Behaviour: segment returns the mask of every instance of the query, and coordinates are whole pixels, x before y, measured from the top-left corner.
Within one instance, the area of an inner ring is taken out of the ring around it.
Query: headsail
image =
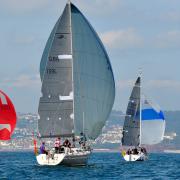
[[[43,96],[40,100],[39,111],[40,119],[38,125],[41,136],[55,136],[59,135],[64,136],[76,134],[79,135],[80,132],[85,131],[89,138],[95,139],[101,131],[108,117],[113,105],[115,96],[115,86],[113,74],[109,58],[101,41],[92,27],[83,15],[72,3],[68,3],[62,15],[56,24],[50,36],[45,48],[41,62],[40,68],[42,83],[42,92]]]
[[[13,132],[16,125],[16,121],[17,119],[15,109],[11,101],[7,95],[1,91],[0,92],[0,140],[7,140],[11,139],[11,136]]]
[[[83,129],[84,124],[84,129],[89,138],[95,139],[100,133],[111,111],[114,102],[115,94],[115,86],[113,74],[109,58],[103,45],[97,34],[93,28],[87,20],[79,10],[71,3],[72,17],[72,37],[73,49],[74,71],[74,100],[75,126],[75,130],[78,135]],[[83,119],[83,112],[84,114],[84,122]]]
[[[129,101],[126,113],[125,122],[124,120],[123,132],[122,145],[127,146],[138,146],[140,143],[140,118],[139,114],[140,110],[140,93],[141,79],[139,76],[133,88]]]
[[[158,106],[152,103],[148,100],[147,99],[143,99],[142,106],[142,111],[141,136],[141,144],[152,145],[152,144],[156,144],[162,141],[164,136],[165,128],[165,120],[163,112],[162,112]]]

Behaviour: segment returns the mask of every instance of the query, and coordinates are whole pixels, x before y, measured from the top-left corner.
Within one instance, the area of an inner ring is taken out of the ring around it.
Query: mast
[[[85,133],[85,129],[84,118],[84,110],[83,112],[83,135]]]
[[[140,137],[139,142],[139,146],[141,146],[141,139],[142,129],[141,131],[142,123],[141,125],[142,121],[142,104],[141,97],[142,93],[141,95],[141,90],[142,86],[141,88],[142,74],[142,72],[141,68],[139,73],[140,79],[140,134],[139,139]]]
[[[74,68],[73,57],[73,51],[72,36],[72,27],[71,12],[71,0],[68,0],[69,9],[70,19],[70,27],[71,41],[71,48],[72,62],[72,87],[73,101],[73,118],[72,116],[73,120],[74,129],[73,132],[74,130],[73,134],[75,131],[75,122],[74,117],[75,119],[74,110],[74,74],[73,76],[74,72]]]

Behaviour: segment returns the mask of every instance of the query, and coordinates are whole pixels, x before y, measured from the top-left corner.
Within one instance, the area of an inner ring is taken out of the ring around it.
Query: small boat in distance
[[[122,145],[125,146],[129,146],[130,148],[126,151],[122,151],[122,155],[126,161],[143,161],[147,159],[148,157],[147,152],[144,146],[145,145],[153,145],[158,143],[162,141],[164,136],[165,128],[165,120],[163,112],[162,112],[158,106],[153,103],[144,96],[141,91],[142,87],[141,86],[141,77],[140,75],[137,79],[132,91],[129,101],[127,109],[123,128],[123,132]]]
[[[13,104],[10,99],[5,93],[0,90],[0,140],[10,140],[16,125],[17,118],[15,109]]]
[[[112,109],[115,96],[115,85],[114,78],[109,58],[103,45],[96,32],[78,8],[68,1],[62,14],[55,25],[50,35],[43,53],[40,65],[40,73],[42,84],[41,92],[43,92],[39,102],[39,108],[38,131],[39,137],[42,142],[47,138],[54,141],[54,138],[60,138],[70,142],[76,145],[69,147],[65,146],[61,146],[61,151],[57,153],[54,150],[54,146],[49,148],[48,154],[36,154],[36,158],[39,165],[58,165],[60,164],[72,166],[86,165],[89,156],[92,151],[88,140],[83,144],[77,141],[80,134],[84,136],[84,139],[95,140],[99,135]],[[36,141],[34,141],[35,146],[36,148]]]

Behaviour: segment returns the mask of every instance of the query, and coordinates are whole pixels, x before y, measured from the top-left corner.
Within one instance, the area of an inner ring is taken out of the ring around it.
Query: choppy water
[[[136,162],[130,163],[124,161],[119,153],[93,153],[89,160],[88,166],[82,167],[67,167],[63,166],[49,167],[42,167],[37,165],[33,153],[29,152],[0,152],[0,179],[19,179],[17,180],[26,179],[43,179],[41,180],[49,179],[68,179],[72,180],[91,179],[136,179],[163,179],[180,179],[180,154],[150,154],[148,161],[142,162]]]

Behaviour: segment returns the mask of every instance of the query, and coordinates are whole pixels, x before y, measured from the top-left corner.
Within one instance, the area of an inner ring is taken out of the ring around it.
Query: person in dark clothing
[[[74,136],[72,139],[72,147],[75,148],[76,144],[76,138]]]
[[[141,152],[145,154],[147,154],[147,152],[145,148],[143,147],[141,147]]]
[[[55,149],[55,152],[58,153],[59,153],[61,145],[60,137],[58,137],[55,141],[54,145]]]
[[[41,154],[45,154],[48,155],[48,152],[45,148],[45,142],[42,142],[41,146],[40,147],[40,152]]]
[[[129,148],[126,153],[129,155],[131,154],[131,150]]]
[[[138,154],[138,149],[136,148],[133,149],[133,154],[136,154],[134,155]]]
[[[80,139],[79,144],[84,147],[85,147],[87,139],[84,133],[82,131],[80,134]]]
[[[71,148],[71,144],[69,140],[67,139],[66,139],[63,144],[64,147],[68,147]]]

